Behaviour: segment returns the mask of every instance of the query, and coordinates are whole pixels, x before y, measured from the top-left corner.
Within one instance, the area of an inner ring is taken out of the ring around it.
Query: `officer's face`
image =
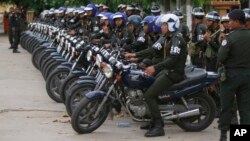
[[[229,22],[223,22],[222,24],[225,29],[229,29],[230,27],[229,26]]]
[[[132,15],[133,10],[132,12],[132,10],[127,10],[126,13],[128,15]]]
[[[12,12],[14,12],[14,8],[12,6],[9,10],[10,14]]]
[[[80,16],[78,17],[83,18],[84,17],[84,13],[82,13],[78,15]]]
[[[144,23],[143,30],[146,34],[147,33],[149,32],[149,27],[147,23]]]
[[[167,23],[165,23],[161,26],[161,30],[162,34],[166,34],[169,33],[168,27]]]
[[[73,12],[69,12],[71,13],[68,13],[68,17],[73,17],[73,15],[74,17]]]
[[[235,29],[241,26],[240,22],[237,20],[230,19],[229,22],[229,26],[231,30]]]
[[[100,19],[100,25],[104,25],[105,24],[105,20],[104,19]]]
[[[213,25],[213,21],[207,20],[206,19],[206,23],[207,27],[212,27]]]
[[[92,10],[88,10],[87,13],[88,16],[92,16],[93,12]]]
[[[246,28],[250,30],[250,20],[247,20],[246,23]]]
[[[127,26],[128,29],[133,32],[135,27],[134,26],[133,24],[129,23]]]
[[[101,5],[98,9],[98,11],[103,11],[103,7]]]
[[[121,26],[123,21],[122,20],[121,18],[116,18],[115,21],[115,25],[119,27],[120,26]]]

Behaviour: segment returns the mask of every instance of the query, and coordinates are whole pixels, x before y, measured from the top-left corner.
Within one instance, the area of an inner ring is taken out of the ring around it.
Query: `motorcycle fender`
[[[89,80],[86,79],[82,80],[78,80],[76,83],[80,85],[81,84],[87,83],[91,83],[95,85],[97,84],[97,82],[93,80]]]
[[[78,78],[81,80],[95,80],[96,78],[92,76],[82,76]]]
[[[56,52],[56,48],[48,48],[44,51],[47,52]]]
[[[74,87],[74,86],[80,84],[78,85],[85,84],[91,84],[95,85],[98,84],[94,81],[88,80],[81,80],[83,81],[79,80],[78,80],[75,85],[71,86]],[[69,95],[70,97],[72,93],[68,93]]]
[[[68,67],[72,68],[70,67],[72,67],[72,63],[66,62],[64,62],[60,65]]]
[[[60,65],[55,69],[67,69],[71,70],[71,67]]]
[[[86,98],[90,99],[101,98],[105,96],[106,94],[106,92],[100,91],[93,91],[91,92],[90,92],[85,95],[86,97]]]
[[[76,70],[71,73],[74,75],[85,75],[87,74],[83,71]]]
[[[60,58],[56,58],[55,62],[56,61],[61,62],[65,62],[65,59]]]
[[[50,44],[46,42],[47,43],[43,43],[43,44],[39,46],[40,48],[47,49]]]
[[[63,58],[61,55],[52,53],[51,56],[54,60],[55,59]]]

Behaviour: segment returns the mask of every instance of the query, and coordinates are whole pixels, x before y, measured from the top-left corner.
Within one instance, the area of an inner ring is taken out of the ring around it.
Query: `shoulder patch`
[[[221,44],[223,46],[227,45],[227,41],[228,40],[224,39]]]

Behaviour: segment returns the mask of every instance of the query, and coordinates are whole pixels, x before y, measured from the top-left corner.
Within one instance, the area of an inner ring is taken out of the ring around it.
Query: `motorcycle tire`
[[[93,119],[93,113],[94,115],[98,107],[102,100],[102,98],[89,99],[85,97],[79,103],[79,104],[73,112],[71,119],[71,124],[73,128],[77,133],[82,134],[90,133],[94,131],[100,127],[103,124],[107,117],[109,113],[110,107],[110,105],[106,103],[107,104],[104,104],[99,114],[96,119]],[[84,126],[84,124],[87,124],[87,126]],[[88,117],[86,116],[87,114],[88,116]],[[86,118],[83,117],[85,116]]]
[[[67,95],[69,91],[69,89],[73,83],[77,81],[79,77],[80,76],[82,75],[68,75],[68,77],[64,80],[60,86],[59,91],[60,95],[61,93],[61,98],[64,103],[65,103],[65,100]]]
[[[69,70],[67,69],[61,69],[57,70],[57,69],[55,70],[49,75],[47,80],[46,81],[46,90],[50,98],[54,100],[56,102],[60,103],[62,102],[59,92],[58,94],[58,89],[61,82],[61,79],[65,79],[69,72]]]
[[[202,92],[191,95],[189,96],[191,97],[186,98],[187,101],[192,100],[192,101],[197,100],[194,102],[199,102],[198,104],[202,106],[203,107],[199,108],[201,112],[201,114],[208,114],[202,119],[201,120],[202,116],[201,115],[188,118],[182,118],[174,121],[179,127],[186,131],[193,132],[198,132],[203,130],[210,126],[214,119],[215,119],[216,111],[216,106],[214,101],[211,96],[205,93],[200,93]]]
[[[82,99],[84,98],[86,93],[93,91],[95,87],[95,84],[91,83],[83,83],[85,84],[80,84],[76,85],[70,89],[68,96],[67,94],[66,97],[65,103],[66,109],[66,110],[69,116],[73,115],[72,114],[72,113],[78,104],[81,100]]]

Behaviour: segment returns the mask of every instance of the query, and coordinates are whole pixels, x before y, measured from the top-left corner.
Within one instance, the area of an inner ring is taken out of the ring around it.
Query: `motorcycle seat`
[[[207,77],[207,73],[205,69],[190,67],[186,68],[185,69],[185,78],[184,80],[180,82],[175,84],[168,89],[169,90],[176,90],[181,89],[200,82],[206,78]]]

